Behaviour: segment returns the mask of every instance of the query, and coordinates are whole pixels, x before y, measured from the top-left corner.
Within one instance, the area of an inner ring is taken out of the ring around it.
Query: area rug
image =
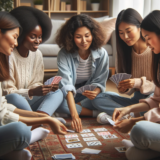
[[[53,134],[53,133],[48,125],[43,126],[51,131],[47,138],[44,139],[34,143],[28,147],[32,154],[33,155],[32,160],[52,160],[51,156],[55,154],[67,153],[71,153],[75,156],[77,160],[126,160],[125,155],[124,153],[120,153],[114,148],[117,147],[122,146],[121,143],[122,139],[129,139],[129,135],[120,133],[116,130],[110,125],[102,125],[98,124],[95,118],[82,118],[83,129],[90,129],[91,131],[95,136],[102,144],[103,145],[97,146],[88,146],[81,136],[80,133],[77,133],[80,140],[80,142],[83,146],[83,148],[69,149],[67,148],[65,138],[63,135],[57,135]],[[111,134],[115,134],[118,138],[114,139],[109,139],[111,140],[104,139],[96,133],[93,129],[96,128],[102,128],[102,127],[106,128]],[[99,149],[102,150],[98,155],[89,154],[85,154],[81,153],[81,150],[85,148]],[[67,119],[67,125],[66,125],[69,129],[73,129],[71,127],[71,119]]]

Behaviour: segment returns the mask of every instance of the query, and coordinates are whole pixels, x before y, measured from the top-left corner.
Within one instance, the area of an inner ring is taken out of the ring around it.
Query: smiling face
[[[133,46],[139,39],[140,37],[140,28],[137,28],[137,26],[123,22],[121,22],[118,28],[119,32],[119,35],[122,40],[129,46]]]
[[[23,46],[29,50],[34,51],[35,51],[37,50],[39,45],[42,41],[42,29],[38,24],[34,29],[27,34],[24,40],[22,45],[25,45]]]
[[[145,39],[148,47],[149,46],[155,54],[159,54],[160,52],[160,34],[159,37],[156,33],[147,31],[143,29],[141,30],[142,34],[142,35]]]
[[[86,27],[81,27],[77,29],[74,34],[74,41],[76,45],[80,50],[84,51],[88,50],[91,44],[92,44],[92,40],[93,38],[90,30]]]
[[[14,48],[15,47],[18,45],[17,40],[17,39],[19,35],[19,28],[14,28],[16,29],[9,30],[4,33],[2,33],[1,29],[0,32],[0,42],[1,40],[0,47],[0,52],[8,56],[9,55],[10,55]]]

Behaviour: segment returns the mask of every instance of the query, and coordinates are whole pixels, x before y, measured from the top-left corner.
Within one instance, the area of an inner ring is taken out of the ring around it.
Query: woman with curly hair
[[[18,7],[14,9],[10,12],[19,22],[23,30],[21,34],[18,39],[18,46],[13,50],[13,54],[9,57],[10,73],[11,78],[3,83],[3,93],[6,94],[17,93],[25,97],[30,105],[23,105],[21,109],[37,111],[43,113],[47,114],[51,116],[59,106],[63,99],[63,95],[61,91],[62,90],[58,90],[57,91],[58,87],[54,85],[43,85],[44,71],[44,67],[42,54],[38,48],[39,44],[45,41],[49,38],[51,31],[52,26],[51,21],[47,15],[43,12],[37,9],[31,7],[21,6],[23,7]],[[60,119],[61,121],[65,123],[65,119]],[[7,98],[8,102],[11,100]]]
[[[89,16],[84,14],[80,14],[72,17],[65,23],[59,31],[58,36],[57,34],[56,40],[57,44],[62,48],[59,53],[57,62],[58,66],[58,75],[63,77],[59,85],[59,86],[63,92],[65,98],[61,105],[56,112],[61,113],[66,113],[71,115],[72,119],[72,127],[79,132],[82,130],[81,120],[78,115],[85,116],[91,116],[97,112],[92,101],[106,89],[106,82],[108,77],[109,69],[108,55],[105,49],[101,47],[104,43],[105,35],[102,28],[99,23],[94,20]],[[76,93],[76,89],[85,85],[93,85],[97,87],[93,91],[85,90],[82,94]]]
[[[8,56],[12,54],[13,48],[17,46],[17,39],[21,30],[20,24],[18,22],[12,15],[6,12],[0,12],[0,42],[1,40],[0,47],[0,159],[11,160],[30,160],[32,155],[29,151],[24,149],[30,144],[36,141],[44,138],[48,135],[48,130],[40,128],[37,128],[31,131],[31,125],[49,124],[52,130],[56,134],[65,134],[67,129],[64,125],[54,118],[51,117],[44,114],[35,112],[18,109],[17,107],[23,106],[25,102],[23,96],[15,96],[18,95],[14,93],[6,96],[2,96],[1,82],[10,79]],[[6,98],[11,100],[8,104]],[[16,103],[16,106],[12,105]]]

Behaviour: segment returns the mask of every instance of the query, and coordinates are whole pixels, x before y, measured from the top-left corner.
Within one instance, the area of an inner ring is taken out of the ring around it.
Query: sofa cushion
[[[40,46],[39,44],[39,49],[42,53],[44,57],[48,57],[46,56],[50,57],[54,57],[57,56],[60,49],[58,45],[56,44],[41,44]]]
[[[44,67],[44,69],[58,69],[57,62],[57,57],[43,57]]]
[[[62,28],[61,27],[65,22],[65,20],[51,20],[52,24],[52,29],[51,34],[48,40],[44,42],[46,43],[43,44],[55,44],[56,42],[55,43],[55,38],[57,34],[58,29]]]
[[[113,53],[112,46],[109,44],[107,44],[101,47],[105,48],[109,56],[113,55]]]

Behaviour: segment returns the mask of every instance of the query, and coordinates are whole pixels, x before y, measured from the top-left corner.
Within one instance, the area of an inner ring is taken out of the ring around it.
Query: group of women
[[[116,67],[116,72],[132,74],[132,78],[120,82],[117,88],[120,93],[129,94],[135,93],[132,98],[128,98],[122,97],[113,92],[105,92],[109,69],[109,58],[106,50],[102,48],[105,39],[104,28],[97,22],[89,16],[84,14],[73,16],[61,27],[55,40],[61,49],[58,54],[57,62],[58,68],[58,75],[63,78],[58,85],[43,85],[44,70],[42,54],[38,49],[39,44],[48,39],[51,33],[51,21],[46,14],[39,10],[29,7],[19,7],[14,9],[9,13],[0,11],[0,82],[2,82],[2,86],[0,98],[0,159],[31,160],[31,153],[25,149],[28,145],[38,140],[45,138],[50,131],[39,126],[42,124],[49,124],[52,130],[56,134],[66,134],[67,130],[64,124],[65,120],[61,118],[54,118],[50,116],[55,112],[69,114],[72,118],[72,127],[79,133],[82,129],[82,124],[79,116],[98,116],[100,123],[104,124],[108,123],[107,117],[113,116],[113,119],[116,123],[115,128],[122,132],[126,133],[130,131],[131,140],[123,140],[122,142],[127,148],[126,155],[129,160],[148,160],[160,156],[159,142],[160,138],[159,133],[159,119],[160,85],[159,81],[160,35],[160,11],[153,11],[148,16],[143,19],[138,12],[133,9],[127,9],[120,12],[117,18],[116,25],[117,56]],[[93,91],[86,90],[82,94],[76,93],[76,89],[87,84],[97,86]],[[141,116],[120,120],[125,116],[131,112],[143,114]]]

